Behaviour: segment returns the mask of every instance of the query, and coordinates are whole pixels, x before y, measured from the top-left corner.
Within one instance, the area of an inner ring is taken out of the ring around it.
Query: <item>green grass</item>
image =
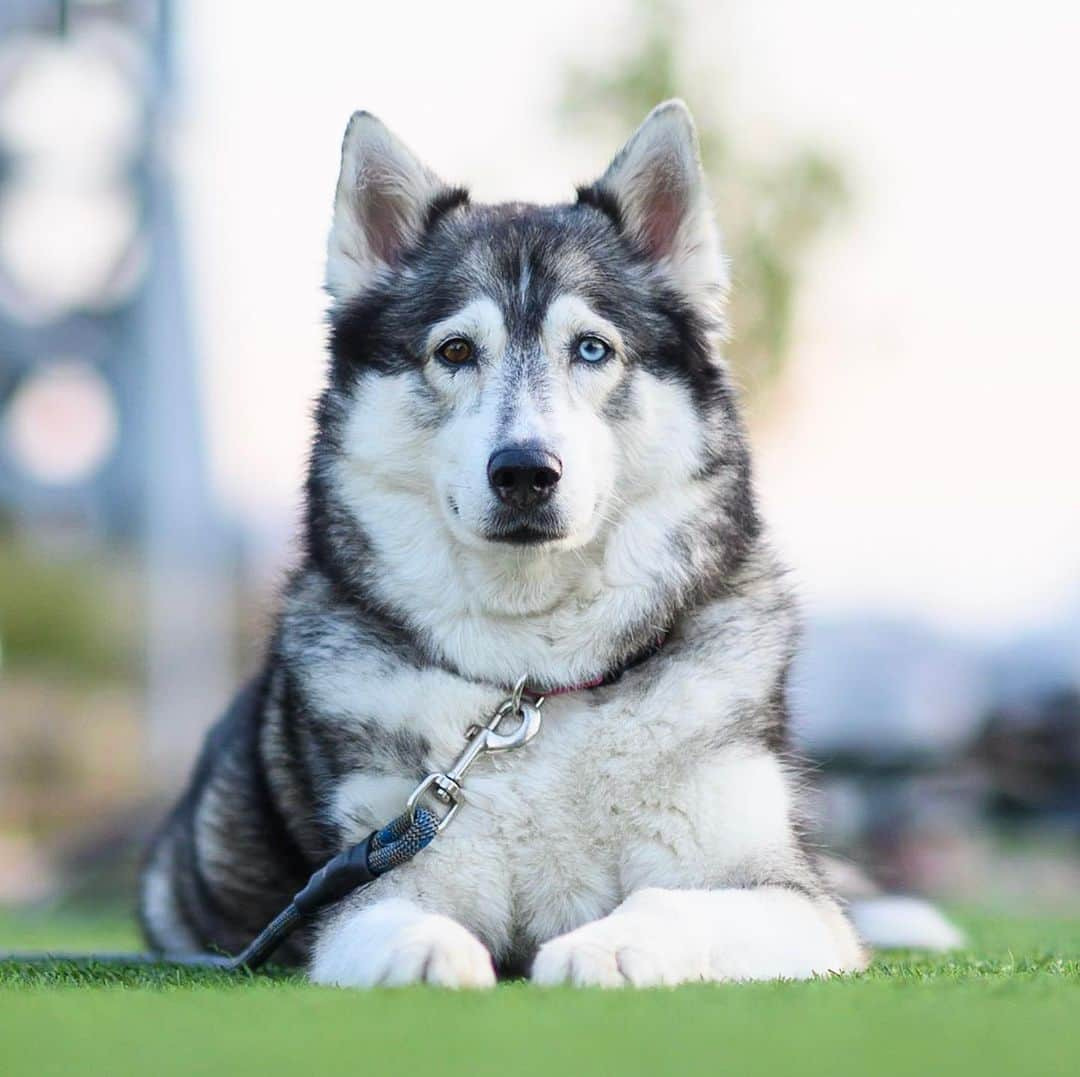
[[[883,954],[863,976],[805,983],[699,986],[644,992],[540,990],[515,982],[488,993],[454,993],[420,988],[362,993],[311,987],[294,976],[228,978],[224,975],[157,969],[52,968],[38,971],[0,965],[0,1075],[35,1074],[216,1074],[445,1073],[471,1075],[685,1074],[689,1073],[870,1075],[960,1073],[1027,1075],[1080,1073],[1080,920],[1024,920],[972,915],[961,918],[972,937],[969,951],[943,958],[900,953]],[[0,947],[124,948],[136,944],[128,929],[113,922],[0,918]]]

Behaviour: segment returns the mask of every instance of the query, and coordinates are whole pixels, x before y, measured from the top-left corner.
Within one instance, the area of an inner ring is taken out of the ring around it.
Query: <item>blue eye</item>
[[[577,357],[587,363],[596,364],[601,362],[608,358],[612,350],[610,346],[598,336],[584,336],[578,341],[576,351]]]

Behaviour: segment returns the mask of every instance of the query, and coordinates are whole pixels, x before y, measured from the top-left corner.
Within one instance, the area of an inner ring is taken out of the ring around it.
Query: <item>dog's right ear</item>
[[[404,252],[421,237],[432,209],[440,199],[453,195],[464,201],[464,192],[453,191],[430,170],[376,117],[361,110],[351,116],[344,138],[340,174],[336,190],[333,223],[328,242],[326,289],[338,304],[364,291],[380,275],[398,264]]]

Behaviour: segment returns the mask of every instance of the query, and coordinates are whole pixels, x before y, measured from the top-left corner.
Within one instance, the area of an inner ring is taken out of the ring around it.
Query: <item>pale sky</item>
[[[835,151],[849,167],[857,209],[813,256],[801,303],[790,375],[775,413],[755,428],[760,485],[768,517],[805,593],[819,610],[870,606],[957,626],[993,629],[1035,621],[1080,601],[1080,433],[1080,323],[1076,315],[1080,174],[1075,111],[1080,95],[1080,9],[1068,2],[869,4],[841,0],[741,0],[721,9],[691,4],[696,61],[721,73],[744,138],[764,155],[804,138]],[[323,372],[322,261],[341,136],[350,111],[363,106],[379,114],[449,180],[469,183],[478,199],[560,199],[602,168],[615,145],[578,143],[560,133],[552,117],[564,58],[604,60],[620,46],[628,6],[610,1],[586,6],[561,0],[526,6],[486,3],[374,5],[317,0],[301,5],[191,2],[178,8],[185,88],[176,142],[216,489],[230,509],[281,535],[295,508],[313,397]]]

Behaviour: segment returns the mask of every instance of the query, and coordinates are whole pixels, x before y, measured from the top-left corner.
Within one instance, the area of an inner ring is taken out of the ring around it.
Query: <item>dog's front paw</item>
[[[696,981],[737,981],[809,978],[818,975],[854,971],[865,967],[865,960],[849,924],[834,903],[782,888],[703,891],[647,889],[636,892],[611,914],[543,945],[536,958],[531,976],[537,983],[606,986],[660,986]]]
[[[550,941],[540,948],[533,965],[531,977],[534,982],[544,985],[571,984],[577,986],[619,987],[631,985],[637,987],[667,986],[707,978],[701,955],[690,945],[681,945],[676,932],[666,931],[660,936],[647,918],[622,912],[591,923]]]
[[[352,987],[397,986],[420,983],[456,988],[480,988],[494,986],[495,975],[490,955],[481,942],[461,925],[448,917],[424,912],[409,902],[396,900],[380,903],[339,919],[323,932],[317,943],[310,969],[310,978],[317,983]]]

